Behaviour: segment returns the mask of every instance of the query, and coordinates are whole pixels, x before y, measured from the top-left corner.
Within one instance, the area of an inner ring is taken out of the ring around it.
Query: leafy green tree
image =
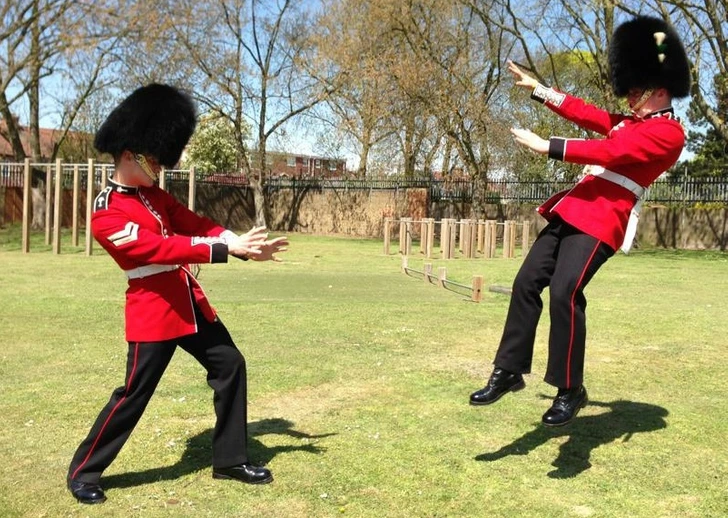
[[[718,128],[706,122],[696,100],[692,101],[688,114],[688,118],[699,130],[689,130],[686,148],[695,153],[694,159],[680,165],[684,166],[678,169],[679,173],[687,172],[692,177],[728,177],[728,143]],[[719,74],[714,77],[714,89],[717,99],[715,112],[721,120],[728,120],[728,78]]]
[[[589,52],[576,50],[563,52],[554,52],[549,55],[539,54],[531,56],[535,67],[528,67],[531,74],[542,79],[546,84],[600,106],[604,95],[600,84],[595,80],[593,61]],[[512,126],[530,129],[542,137],[559,136],[575,138],[600,137],[578,128],[575,124],[560,117],[544,106],[532,100],[522,88],[512,88],[512,81],[505,80],[508,91],[507,105],[510,109],[504,111],[510,120],[503,123]],[[504,169],[511,172],[510,177],[521,181],[573,181],[580,175],[583,167],[579,165],[547,160],[542,156],[509,143],[504,149],[505,155],[502,159]]]
[[[208,173],[216,172],[225,173],[236,171],[237,153],[237,147],[234,127],[228,119],[211,113],[200,118],[198,125],[186,149],[183,163],[185,167],[194,167]]]

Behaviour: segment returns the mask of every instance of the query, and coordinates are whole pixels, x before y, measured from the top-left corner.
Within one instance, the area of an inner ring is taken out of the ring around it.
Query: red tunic
[[[212,321],[217,317],[201,287],[189,270],[188,263],[204,263],[227,262],[227,245],[224,239],[219,237],[225,228],[189,210],[168,193],[156,186],[134,188],[112,183],[96,197],[91,224],[93,236],[129,276],[129,286],[126,292],[125,320],[127,341],[144,342],[168,340],[197,332],[197,325],[193,307],[192,296],[208,320]]]
[[[583,128],[605,135],[604,139],[570,139],[555,137],[550,138],[549,158],[573,163],[599,166],[624,176],[646,188],[664,172],[676,163],[683,149],[685,138],[682,126],[675,118],[671,109],[655,113],[643,119],[619,114],[613,114],[586,103],[580,99],[551,90],[536,88],[533,96],[561,116]],[[636,196],[628,189],[613,182],[597,176],[586,175],[572,189],[555,194],[540,207],[537,211],[547,219],[556,214],[569,224],[607,244],[615,250],[622,244],[631,210],[637,201]]]

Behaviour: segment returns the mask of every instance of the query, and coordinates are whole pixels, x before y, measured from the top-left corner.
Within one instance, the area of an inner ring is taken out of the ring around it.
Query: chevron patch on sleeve
[[[129,221],[123,229],[111,235],[107,238],[111,243],[118,247],[133,241],[137,240],[138,234],[139,225]]]

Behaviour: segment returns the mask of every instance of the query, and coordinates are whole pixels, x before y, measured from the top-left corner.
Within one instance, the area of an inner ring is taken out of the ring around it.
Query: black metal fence
[[[470,202],[479,194],[479,199],[495,203],[539,203],[558,192],[572,187],[575,182],[557,181],[532,181],[524,182],[509,180],[499,180],[491,181],[481,187],[476,187],[476,183],[467,179],[445,180],[413,179],[299,179],[277,178],[267,180],[266,189],[271,190],[299,188],[350,190],[398,190],[414,188],[427,188],[432,201],[449,201]],[[690,204],[707,203],[728,204],[728,179],[718,178],[697,178],[683,177],[674,179],[666,177],[657,180],[648,190],[644,198],[646,202],[670,204]]]
[[[575,183],[560,181],[530,181],[496,180],[479,185],[468,179],[387,178],[346,179],[342,178],[278,178],[267,178],[263,187],[268,193],[284,189],[334,190],[343,191],[427,189],[431,200],[435,202],[441,201],[472,202],[475,198],[492,203],[539,203],[558,191],[570,188]],[[728,205],[728,178],[693,178],[685,176],[676,178],[668,177],[659,178],[648,190],[644,198],[646,202],[680,205],[711,204]],[[196,183],[233,186],[245,189],[250,186],[247,176],[232,174],[209,174],[195,172]],[[23,164],[0,162],[0,186],[11,187],[23,187]],[[64,188],[72,188],[74,169],[78,169],[80,184],[85,188],[87,164],[62,164]],[[167,182],[189,182],[189,170],[167,170],[164,177]],[[100,186],[102,176],[112,174],[111,164],[95,164],[95,183]],[[48,168],[54,168],[55,164],[32,164],[35,174],[43,178]]]

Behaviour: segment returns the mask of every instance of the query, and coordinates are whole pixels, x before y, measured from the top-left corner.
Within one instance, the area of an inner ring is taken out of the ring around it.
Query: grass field
[[[640,251],[611,259],[586,289],[589,301],[586,382],[592,401],[568,427],[549,431],[538,424],[555,391],[542,381],[549,316],[545,311],[537,337],[535,362],[526,389],[490,407],[469,407],[468,393],[483,386],[504,322],[509,297],[487,292],[481,304],[399,272],[399,256],[383,256],[379,241],[293,235],[283,264],[240,262],[202,267],[201,282],[248,360],[250,444],[253,459],[269,465],[276,482],[259,488],[210,478],[212,396],[201,367],[182,351],[175,356],[140,424],[102,481],[109,500],[99,507],[78,505],[65,488],[66,469],[74,450],[114,388],[123,383],[126,348],[123,335],[123,275],[108,256],[98,251],[91,257],[68,247],[57,257],[35,235],[31,254],[20,254],[18,227],[0,229],[0,463],[0,516],[197,517],[720,517],[728,515],[728,423],[728,386],[725,361],[728,356],[728,255],[715,252]],[[520,259],[432,261],[448,268],[448,277],[468,284],[473,274],[483,275],[487,284],[510,285]],[[424,259],[414,256],[409,265],[420,270]]]

